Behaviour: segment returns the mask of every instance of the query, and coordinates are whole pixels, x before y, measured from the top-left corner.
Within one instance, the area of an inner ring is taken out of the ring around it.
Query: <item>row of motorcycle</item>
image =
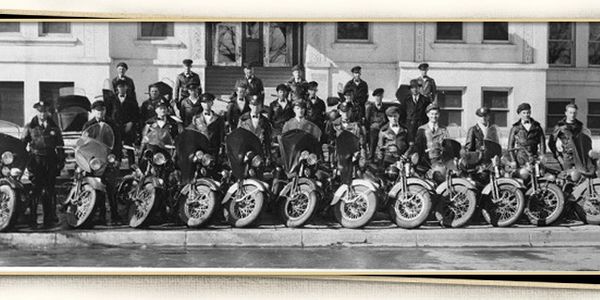
[[[114,176],[119,213],[131,227],[140,228],[174,219],[191,227],[200,227],[222,219],[237,228],[258,225],[266,209],[275,212],[287,227],[302,227],[318,216],[332,216],[345,228],[359,228],[368,224],[378,211],[386,212],[392,222],[403,228],[417,228],[429,220],[435,220],[445,227],[460,227],[466,225],[479,211],[487,223],[500,227],[512,226],[524,216],[534,225],[549,225],[560,218],[568,202],[572,203],[578,217],[586,223],[600,224],[600,180],[595,172],[600,156],[600,152],[589,150],[585,154],[594,164],[593,172],[578,169],[564,170],[548,168],[548,156],[533,157],[525,165],[517,167],[515,163],[509,160],[497,141],[486,140],[481,150],[466,153],[457,141],[450,138],[443,141],[440,159],[433,165],[424,164],[427,160],[416,153],[408,157],[397,155],[395,162],[387,165],[369,162],[364,155],[358,137],[345,130],[330,143],[325,156],[321,142],[316,137],[302,130],[292,130],[283,134],[277,142],[277,155],[266,155],[266,150],[254,133],[238,127],[227,135],[221,157],[215,157],[208,153],[209,140],[198,131],[187,129],[172,143],[164,141],[164,137],[150,135],[146,139],[147,146],[126,176]],[[94,225],[94,217],[108,195],[105,172],[118,172],[118,160],[111,152],[114,146],[114,134],[108,125],[99,123],[83,131],[74,148],[76,167],[68,196],[64,202],[68,226],[75,228],[88,228]],[[0,200],[0,231],[11,230],[27,206],[26,188],[21,182],[27,154],[21,140],[0,134],[1,155]],[[393,145],[385,150],[393,155],[399,149]],[[591,148],[591,141],[580,149]],[[523,151],[517,147],[506,151]],[[135,148],[125,147],[129,151],[137,152]]]

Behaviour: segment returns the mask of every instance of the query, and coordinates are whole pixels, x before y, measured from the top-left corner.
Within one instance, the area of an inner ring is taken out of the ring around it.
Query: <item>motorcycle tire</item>
[[[0,232],[5,232],[11,230],[17,222],[19,214],[19,201],[17,192],[9,185],[0,185]]]
[[[71,202],[67,203],[66,216],[66,220],[69,227],[74,228],[83,228],[88,229],[93,227],[94,217],[99,206],[99,203],[103,203],[100,198],[104,194],[101,192],[96,190],[88,184],[81,185],[80,195],[75,195],[76,189],[74,186],[69,193],[68,198],[72,200],[72,197],[81,197],[82,194],[86,195],[86,199],[81,203],[76,205]]]
[[[421,186],[417,185],[410,185],[408,188],[408,196],[410,201],[404,201],[400,198],[402,192],[398,193],[393,201],[389,206],[389,213],[391,220],[401,228],[410,229],[417,228],[423,224],[427,219],[430,213],[432,205],[432,201],[431,196],[427,190]]]
[[[130,205],[129,210],[129,226],[133,228],[143,228],[148,226],[151,220],[151,216],[155,214],[158,206],[158,201],[156,201],[158,190],[150,183],[146,183],[143,188],[135,197],[137,199],[132,199],[134,202]]]
[[[578,216],[581,220],[587,224],[598,225],[600,224],[600,199],[589,199],[589,191],[584,194],[580,200],[576,202],[575,210]],[[596,193],[600,193],[600,184],[594,184],[593,187],[596,191]]]
[[[251,199],[247,199],[240,201],[236,201],[237,197],[236,196],[240,189],[236,190],[227,205],[227,221],[234,227],[238,228],[255,226],[259,222],[259,218],[262,212],[266,196],[265,192],[259,191],[257,186],[249,184],[243,186],[248,194],[245,195],[252,194]]]
[[[368,224],[374,216],[377,209],[377,198],[374,192],[364,185],[353,185],[355,192],[362,195],[360,198],[355,201],[348,203],[344,202],[343,199],[347,191],[342,195],[340,200],[335,205],[333,211],[336,219],[344,228],[359,228]],[[357,214],[357,210],[360,210],[359,214]]]
[[[291,190],[288,191],[288,195],[280,195],[279,204],[279,209],[280,215],[284,222],[285,226],[293,228],[301,227],[307,223],[313,216],[318,203],[317,191],[311,188],[308,184],[302,183],[298,185],[300,192],[294,195],[289,195]],[[291,183],[287,184],[291,186]]]
[[[212,190],[207,186],[202,184],[195,185],[196,193],[196,197],[192,198],[194,193],[190,192],[186,195],[182,195],[178,207],[179,212],[178,214],[182,222],[189,228],[197,228],[202,226],[208,224],[217,209],[219,201],[218,201],[216,192]]]
[[[454,199],[449,199],[449,189],[446,190],[441,196],[436,206],[435,213],[436,220],[444,227],[458,228],[466,225],[474,215],[477,205],[476,193],[472,190],[462,185],[455,185],[454,188],[456,194]],[[460,198],[456,197],[462,195],[464,196]]]
[[[507,227],[515,224],[522,215],[525,208],[525,197],[522,191],[515,186],[507,184],[498,186],[498,193],[502,200],[495,203],[492,201],[491,194],[485,197],[481,212],[486,222],[496,227]]]
[[[565,203],[565,197],[561,189],[556,185],[551,183],[545,188],[540,187],[541,190],[535,195],[532,187],[526,192],[527,202],[524,212],[532,225],[541,226],[551,225],[559,219],[564,209]],[[538,197],[540,194],[545,195],[550,195],[553,199],[550,200],[544,197],[544,206],[542,207],[537,199],[531,197]],[[548,209],[547,208],[551,202],[552,208]],[[541,187],[546,184],[540,184]]]

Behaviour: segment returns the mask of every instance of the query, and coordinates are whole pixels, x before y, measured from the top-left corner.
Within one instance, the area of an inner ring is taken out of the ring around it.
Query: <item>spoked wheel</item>
[[[505,227],[513,225],[521,216],[525,207],[525,198],[522,191],[513,185],[505,185],[498,186],[498,191],[499,197],[498,201],[493,201],[492,195],[489,196],[483,206],[482,211],[483,216],[488,223],[498,227]]]
[[[280,201],[280,212],[286,226],[289,227],[300,227],[307,223],[314,214],[317,204],[317,192],[310,188],[309,184],[299,184],[297,192],[289,189],[286,195],[282,195]]]
[[[95,210],[99,194],[94,188],[87,184],[83,184],[77,193],[76,187],[73,187],[70,192],[68,197],[68,201],[66,212],[66,220],[68,225],[73,228],[88,228],[92,227],[93,223],[94,210]]]
[[[138,192],[135,188],[132,192],[131,198],[133,202],[129,209],[129,223],[130,227],[137,228],[143,227],[149,224],[150,217],[151,213],[155,210],[156,202],[156,189],[150,182],[141,187]]]
[[[179,206],[179,215],[183,222],[189,227],[198,227],[207,223],[213,215],[216,209],[217,201],[216,193],[207,186],[200,184],[189,186],[189,192],[182,198],[182,202]]]
[[[228,210],[228,221],[235,227],[249,227],[254,225],[258,222],[258,218],[262,210],[264,204],[265,192],[260,191],[258,187],[250,184],[246,184],[238,188],[234,193],[229,201]]]
[[[581,220],[588,224],[592,224],[596,225],[600,224],[600,184],[594,184],[593,187],[595,190],[595,195],[591,195],[591,194],[588,190],[576,204],[576,211],[578,215]]]
[[[353,185],[352,187],[354,191],[349,195],[349,188],[342,195],[340,200],[336,204],[334,208],[334,214],[338,222],[345,228],[359,228],[364,226],[370,222],[376,212],[377,200],[375,193],[366,186],[362,185]],[[345,186],[341,186],[340,188],[345,188]]]
[[[526,194],[528,198],[527,205],[525,209],[525,213],[531,223],[531,224],[539,226],[549,225],[558,220],[564,209],[564,195],[561,189],[556,184],[548,184],[547,187],[540,187],[538,192],[534,193],[533,187],[529,189]]]
[[[455,228],[465,226],[474,214],[476,207],[476,195],[474,191],[462,185],[455,185],[452,197],[451,198],[448,189],[441,195],[441,199],[436,206],[435,216],[442,226]]]
[[[425,222],[430,212],[432,205],[431,197],[428,191],[421,186],[415,185],[411,185],[406,192],[400,191],[391,205],[390,204],[389,212],[392,219],[399,227],[410,229],[411,228],[417,228]]]
[[[8,185],[0,185],[0,231],[7,231],[11,229],[15,224],[17,220],[18,216],[17,209],[17,195],[14,189],[13,189]]]

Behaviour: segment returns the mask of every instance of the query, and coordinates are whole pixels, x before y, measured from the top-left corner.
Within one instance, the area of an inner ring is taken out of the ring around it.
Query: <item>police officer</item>
[[[277,93],[277,99],[269,104],[269,112],[268,116],[271,121],[273,129],[272,132],[272,139],[277,141],[282,132],[283,126],[288,120],[294,117],[293,107],[288,98],[289,94],[289,88],[286,84],[281,84],[276,87]]]
[[[271,148],[272,128],[271,124],[268,118],[264,116],[263,111],[263,105],[261,101],[259,101],[258,96],[255,96],[250,99],[249,104],[249,111],[245,113],[240,117],[239,128],[243,128],[255,134],[259,139],[263,147],[263,153],[270,157]]]
[[[225,129],[225,123],[224,118],[214,112],[212,108],[214,102],[215,96],[209,93],[204,93],[201,97],[200,102],[202,106],[202,111],[197,112],[189,126],[193,127],[207,137],[209,143],[208,148],[208,152],[216,157],[219,157],[219,152],[224,139]]]
[[[301,100],[295,100],[292,105],[295,116],[286,122],[285,123],[282,130],[282,134],[288,131],[295,129],[299,129],[307,132],[311,134],[318,140],[320,140],[322,132],[317,125],[305,118],[306,110],[307,106],[305,102]]]
[[[129,86],[125,80],[119,80],[116,82],[117,88],[117,95],[119,111],[118,115],[120,119],[115,120],[121,131],[121,135],[123,140],[123,144],[132,146],[136,143],[140,116],[139,107],[135,96],[128,92],[129,90]],[[128,155],[129,165],[134,164],[134,156],[130,152]]]
[[[254,67],[252,63],[246,63],[243,68],[244,74],[244,78],[241,80],[247,84],[247,90],[248,94],[257,95],[260,101],[264,103],[264,98],[265,96],[264,91],[264,87],[261,79],[255,76],[254,71]]]
[[[521,103],[517,108],[517,113],[519,116],[520,120],[513,124],[509,134],[508,143],[509,152],[512,159],[520,166],[529,161],[532,156],[543,155],[545,152],[545,135],[540,123],[531,118],[531,106],[527,103]],[[511,150],[516,147],[518,149]]]
[[[405,125],[408,131],[408,137],[409,141],[414,141],[419,127],[427,123],[428,119],[426,110],[431,101],[420,93],[420,86],[417,80],[410,80],[410,88],[411,94],[404,99],[397,99],[400,101],[401,113],[400,119]]]
[[[104,173],[102,179],[106,185],[111,217],[111,221],[113,225],[119,225],[123,223],[117,211],[116,190],[117,192],[117,180],[119,176],[119,167],[122,157],[122,142],[120,132],[118,126],[106,116],[106,106],[105,102],[101,100],[97,100],[92,104],[91,109],[92,118],[83,126],[83,131],[96,124],[102,124],[111,128],[114,134],[114,145],[111,152],[116,157],[116,166],[113,168],[107,168]],[[100,219],[100,224],[106,224],[106,206],[103,201],[100,205],[99,217]]]
[[[586,167],[585,161],[587,161],[586,157],[580,157],[580,155],[587,155],[587,153],[577,153],[577,146],[581,136],[583,128],[583,124],[577,118],[577,106],[574,104],[568,104],[565,108],[565,117],[558,122],[549,138],[548,146],[554,156],[561,164],[564,170],[567,170],[577,166],[580,167]],[[560,141],[562,145],[562,151],[558,151],[557,146],[557,141]]]
[[[140,120],[139,124],[145,124],[147,120],[155,116],[156,116],[155,109],[157,104],[161,99],[166,101],[166,99],[160,95],[159,87],[155,85],[149,85],[149,98],[142,103],[140,107]],[[169,107],[169,114],[171,115],[174,113],[172,107]],[[144,128],[140,128],[140,130]]]
[[[124,81],[127,86],[127,92],[133,96],[135,99],[136,95],[135,90],[135,85],[133,79],[125,75],[128,70],[128,65],[124,62],[119,62],[116,67],[117,71],[117,76],[113,77],[112,83],[113,91],[116,93],[114,94],[118,93],[117,84],[120,81]]]
[[[174,84],[173,93],[173,98],[176,103],[178,108],[180,109],[181,101],[189,96],[189,93],[187,87],[189,83],[193,82],[200,86],[201,86],[201,83],[199,75],[191,70],[193,62],[191,59],[184,59],[182,62],[184,70],[183,72],[178,74]],[[200,90],[199,93],[203,93]]]
[[[421,63],[418,67],[421,74],[417,79],[418,82],[421,87],[420,92],[421,94],[429,99],[431,103],[437,103],[437,87],[434,79],[428,76],[429,67],[428,63]]]
[[[428,122],[418,128],[413,149],[410,154],[417,152],[420,157],[420,164],[428,167],[433,165],[442,163],[442,143],[444,139],[448,138],[448,134],[447,129],[438,125],[440,107],[430,103],[426,108],[425,112],[426,112],[428,118]]]
[[[345,84],[344,88],[344,92],[349,89],[353,90],[353,95],[355,103],[358,107],[357,106],[358,115],[355,116],[356,119],[362,121],[362,119],[365,115],[365,106],[368,99],[368,86],[367,82],[361,79],[361,73],[362,69],[360,66],[356,66],[351,69],[351,71],[353,78]]]
[[[314,81],[308,82],[308,93],[307,110],[307,114],[306,118],[315,124],[324,132],[325,128],[326,112],[326,107],[325,103],[322,99],[317,96],[318,88],[318,83]]]
[[[378,140],[376,145],[371,152],[376,152],[377,159],[383,161],[384,165],[388,165],[397,161],[399,157],[404,155],[408,152],[410,144],[407,139],[407,129],[399,123],[400,109],[397,107],[393,106],[386,109],[385,114],[390,121],[383,125],[378,133]],[[394,148],[393,152],[390,148]],[[389,147],[394,146],[396,147]]]
[[[365,131],[363,126],[358,122],[352,120],[352,110],[350,106],[343,102],[338,108],[340,116],[336,119],[328,124],[327,132],[329,136],[333,139],[345,130],[350,132],[357,136],[360,140],[361,148],[365,146]]]
[[[294,65],[291,70],[292,70],[292,76],[286,83],[290,89],[290,90],[295,91],[297,87],[298,87],[305,90],[308,87],[308,83],[303,76],[301,67],[298,65]],[[304,94],[305,91],[299,91],[299,93]]]
[[[249,95],[247,95],[247,84],[243,81],[236,81],[236,91],[232,93],[229,98],[229,102],[227,105],[225,113],[225,118],[227,131],[230,131],[238,127],[239,122],[241,116],[245,113],[249,111]]]
[[[201,90],[198,82],[189,82],[187,85],[188,97],[183,100],[180,105],[181,120],[183,121],[183,126],[186,127],[191,123],[192,119],[197,113],[202,111],[202,107],[200,99],[200,94]]]
[[[156,116],[148,119],[142,132],[141,154],[147,148],[151,148],[156,151],[162,151],[169,159],[171,155],[167,152],[157,148],[155,145],[151,145],[150,136],[154,137],[162,144],[166,144],[173,145],[177,135],[184,129],[176,121],[168,117],[168,109],[169,105],[167,101],[162,99],[158,103],[155,109]]]
[[[359,105],[355,99],[354,94],[355,96],[355,90],[351,88],[348,88],[343,91],[342,98],[341,96],[342,101],[338,106],[338,112],[343,103],[348,108],[352,111],[351,115],[352,119],[352,121],[356,121],[362,123],[360,124],[364,123],[364,115],[361,115],[359,108]]]
[[[464,149],[467,151],[484,151],[484,140],[488,140],[492,141],[499,142],[498,134],[497,129],[495,125],[491,123],[490,109],[486,107],[482,107],[476,110],[477,124],[471,127],[470,127],[467,133]]]
[[[49,105],[41,101],[33,106],[37,110],[37,114],[30,123],[26,125],[22,140],[29,148],[30,156],[27,168],[31,176],[33,197],[30,208],[31,214],[31,227],[37,227],[37,206],[40,200],[43,207],[43,225],[45,229],[54,226],[58,220],[56,215],[55,188],[56,177],[64,166],[65,160],[64,151],[61,147],[65,145],[59,127],[50,119]]]
[[[384,89],[380,88],[376,88],[372,94],[375,100],[372,104],[370,101],[366,108],[365,125],[367,132],[368,138],[369,158],[371,160],[375,157],[377,150],[380,131],[388,121],[386,117],[386,111],[383,106],[382,99],[383,99]]]

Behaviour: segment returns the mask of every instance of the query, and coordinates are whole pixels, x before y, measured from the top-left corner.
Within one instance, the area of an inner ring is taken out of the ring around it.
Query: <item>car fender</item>
[[[298,185],[304,184],[308,185],[310,189],[316,192],[318,192],[317,182],[315,180],[308,178],[302,177],[298,179]],[[289,191],[291,189],[292,181],[288,182],[280,193],[279,195],[286,195]]]
[[[377,192],[377,187],[374,183],[369,180],[363,179],[353,179],[351,183],[352,186],[356,186],[361,185],[365,186],[370,190],[373,192]],[[340,200],[342,195],[347,191],[348,187],[348,185],[344,184],[339,187],[334,194],[334,195],[331,202],[330,201],[330,205],[335,205]]]
[[[519,189],[523,189],[527,188],[523,185],[523,183],[513,178],[512,178],[501,177],[496,179],[497,184],[498,186],[503,185],[511,185],[516,187]],[[492,189],[492,183],[488,183],[484,188],[481,193],[483,195],[488,195],[491,193]]]
[[[409,177],[411,178],[407,178],[407,186],[416,185],[420,186],[424,188],[429,192],[435,190],[435,186],[431,183],[423,179],[414,177]],[[388,195],[390,197],[394,197],[401,191],[402,187],[402,186],[401,182],[397,182],[392,188],[389,192]]]
[[[244,179],[242,183],[244,185],[252,185],[258,188],[259,191],[264,192],[268,192],[269,189],[268,184],[259,180],[251,178],[252,179]],[[222,205],[226,203],[230,200],[232,196],[239,187],[239,182],[237,182],[230,186],[225,196],[222,201]]]
[[[476,184],[473,182],[467,179],[463,178],[452,178],[452,180],[453,184],[465,186],[467,189],[471,189],[472,190],[477,191]],[[441,195],[448,189],[447,182],[448,181],[444,181],[436,188],[436,194]]]

